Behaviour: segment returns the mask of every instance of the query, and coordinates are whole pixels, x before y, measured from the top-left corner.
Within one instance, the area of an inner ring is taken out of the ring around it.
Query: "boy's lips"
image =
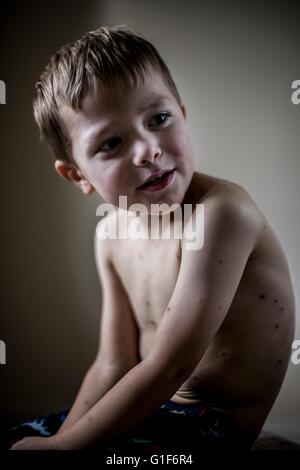
[[[142,185],[140,185],[137,189],[151,192],[156,191],[157,191],[164,188],[169,185],[173,178],[175,168],[171,170],[163,170],[159,172],[156,172],[149,176]]]

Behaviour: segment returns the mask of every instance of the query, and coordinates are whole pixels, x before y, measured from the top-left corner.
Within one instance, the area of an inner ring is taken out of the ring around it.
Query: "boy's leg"
[[[106,447],[108,451],[122,453],[147,453],[147,454],[172,451],[193,452],[197,452],[210,450],[249,449],[251,446],[251,442],[237,426],[233,423],[229,417],[202,404],[190,405],[182,405],[168,400],[156,413],[134,429],[126,438],[114,441]]]
[[[111,442],[103,446],[95,444],[91,448],[111,452],[115,451],[120,453],[125,452],[142,453],[165,452],[175,450],[198,451],[202,450],[250,448],[251,444],[244,437],[242,432],[231,421],[229,417],[214,410],[202,404],[190,405],[183,405],[168,401],[160,407],[158,411],[138,426],[125,437]],[[0,432],[0,450],[9,449],[16,441],[28,436],[51,436],[58,431],[69,411],[64,411],[21,423],[4,431]]]

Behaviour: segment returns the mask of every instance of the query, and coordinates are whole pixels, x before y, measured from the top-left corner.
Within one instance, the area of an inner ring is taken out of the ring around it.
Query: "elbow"
[[[156,378],[160,384],[165,382],[165,386],[170,389],[170,394],[175,393],[178,389],[188,378],[196,365],[190,365],[188,361],[176,360],[176,358],[171,358],[169,359],[159,355],[155,354],[149,354],[143,361],[147,362],[148,370],[151,370],[153,375],[156,375]]]

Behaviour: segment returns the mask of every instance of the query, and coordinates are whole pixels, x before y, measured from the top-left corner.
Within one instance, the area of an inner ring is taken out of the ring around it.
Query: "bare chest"
[[[180,240],[136,240],[131,242],[127,240],[126,247],[118,251],[116,262],[117,268],[131,303],[131,306],[139,329],[141,333],[154,332],[159,324],[174,290],[179,271],[181,257]]]

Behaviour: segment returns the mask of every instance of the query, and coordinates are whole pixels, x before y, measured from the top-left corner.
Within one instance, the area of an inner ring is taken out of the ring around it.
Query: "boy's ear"
[[[94,187],[90,183],[82,174],[80,170],[75,167],[74,165],[63,160],[55,160],[55,169],[58,174],[62,177],[73,183],[80,188],[83,193],[87,195],[92,193],[94,191]]]

